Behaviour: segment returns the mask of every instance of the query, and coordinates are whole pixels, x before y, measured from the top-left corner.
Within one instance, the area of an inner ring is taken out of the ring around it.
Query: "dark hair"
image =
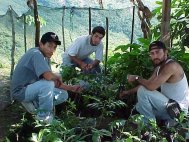
[[[151,51],[153,49],[162,49],[166,50],[167,49],[165,45],[162,41],[153,41],[149,46],[149,51]]]
[[[43,34],[41,38],[41,42],[44,44],[47,42],[53,42],[57,44],[57,45],[61,45],[61,41],[59,41],[59,39],[57,35],[55,33],[51,32],[46,32],[48,33]]]
[[[99,33],[103,35],[104,37],[105,33],[105,29],[101,26],[97,26],[93,28],[92,33],[92,34]]]

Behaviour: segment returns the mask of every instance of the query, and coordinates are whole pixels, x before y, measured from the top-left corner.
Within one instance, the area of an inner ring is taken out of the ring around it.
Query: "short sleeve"
[[[76,39],[71,45],[69,48],[68,53],[68,55],[73,56],[77,56],[77,55],[79,51],[80,46],[80,42],[79,39]]]
[[[97,49],[95,53],[95,59],[101,61],[102,63],[103,59],[103,45],[102,42],[99,46],[98,48],[97,46]]]
[[[43,53],[37,52],[36,53],[33,57],[33,64],[34,70],[37,76],[39,77],[44,73],[50,71],[51,71],[50,66],[48,64],[47,59],[41,54]]]

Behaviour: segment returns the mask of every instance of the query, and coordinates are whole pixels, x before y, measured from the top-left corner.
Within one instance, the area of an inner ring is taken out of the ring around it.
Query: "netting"
[[[130,43],[131,34],[132,30],[132,7],[128,7],[128,8],[112,10],[104,10],[96,8],[91,8],[91,22],[92,28],[99,25],[106,27],[106,18],[108,18],[109,24],[109,38],[108,42],[110,51],[119,45]],[[65,10],[64,19],[65,41],[65,47],[68,48],[71,42],[77,38],[78,36],[85,35],[89,34],[89,8],[78,8],[74,7],[70,8],[66,7]],[[63,8],[51,8],[42,6],[38,6],[38,12],[42,23],[41,28],[41,35],[48,31],[52,31],[58,34],[62,42],[63,38],[62,31],[62,26]],[[0,64],[4,66],[10,66],[11,62],[12,39],[12,28],[11,15],[9,10],[5,15],[0,16],[0,29],[1,27],[0,34],[0,56],[3,57],[3,60],[0,60]],[[22,54],[23,55],[25,51],[24,48],[25,47],[24,40],[24,16],[16,13],[13,10],[13,14],[15,33],[16,38],[15,45],[16,49],[15,54],[16,63]],[[34,24],[32,20],[33,11],[29,10],[30,11],[25,12],[26,18],[26,45],[27,49],[35,46],[35,28]],[[136,12],[135,14],[134,37],[134,42],[138,37],[142,37],[142,33],[140,27],[140,22],[138,18]],[[53,60],[58,63],[61,63],[61,55],[64,51],[63,43],[58,49],[53,57]],[[106,46],[106,41],[104,37],[103,42]]]

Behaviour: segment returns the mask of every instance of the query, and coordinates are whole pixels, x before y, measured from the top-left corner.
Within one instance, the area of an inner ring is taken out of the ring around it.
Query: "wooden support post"
[[[135,6],[133,6],[133,11],[132,15],[133,13],[132,18],[132,27],[131,40],[131,45],[133,42],[134,29],[135,17]],[[131,52],[131,47],[130,50]]]
[[[89,6],[89,36],[91,33],[91,8]]]
[[[35,0],[33,0],[34,8],[34,18],[36,30],[35,33],[35,46],[38,47],[39,46],[40,32],[40,23],[38,13],[37,5],[37,1]]]
[[[64,53],[66,49],[65,44],[65,37],[64,24],[65,10],[65,6],[63,6],[62,20],[62,35],[63,41],[63,45]]]
[[[15,27],[13,14],[13,10],[11,6],[9,8],[11,18],[12,28],[12,42],[11,57],[11,66],[10,79],[12,79],[13,71],[14,71],[15,61],[15,57],[14,59],[15,53]]]
[[[165,43],[167,47],[170,47],[170,22],[171,6],[171,0],[163,0],[163,4],[162,15],[161,32],[161,40]]]
[[[107,73],[107,66],[108,52],[108,37],[109,23],[107,16],[106,18],[106,46],[105,59],[105,76]]]
[[[23,17],[24,15],[24,42],[25,52],[26,54],[27,48],[26,35],[26,15],[24,13]]]

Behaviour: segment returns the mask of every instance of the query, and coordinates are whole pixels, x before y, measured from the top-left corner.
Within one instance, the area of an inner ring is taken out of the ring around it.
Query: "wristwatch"
[[[137,76],[136,75],[135,80],[138,80],[139,78],[139,76]]]

